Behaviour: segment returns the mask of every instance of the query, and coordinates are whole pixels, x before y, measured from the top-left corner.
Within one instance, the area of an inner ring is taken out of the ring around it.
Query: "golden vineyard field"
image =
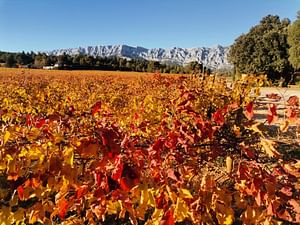
[[[264,77],[249,77],[236,82],[229,88],[224,79],[213,77],[192,78],[187,76],[114,72],[80,71],[61,71],[0,69],[0,224],[60,224],[64,225],[79,224],[148,224],[161,225],[184,224],[275,224],[300,223],[300,171],[299,148],[273,140],[268,131],[277,116],[275,105],[270,105],[266,123],[260,123],[254,120],[255,96],[265,81]],[[289,102],[285,126],[277,129],[280,135],[293,128],[289,123],[298,125],[297,114],[299,103],[296,98],[293,103]]]

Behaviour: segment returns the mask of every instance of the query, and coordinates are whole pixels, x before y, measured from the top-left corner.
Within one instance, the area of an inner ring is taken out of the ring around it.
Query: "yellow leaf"
[[[16,224],[20,225],[23,224],[25,225],[25,223],[23,223],[24,219],[24,209],[20,208],[15,212],[14,211],[13,217],[16,223]]]
[[[244,222],[245,223],[249,223],[253,221],[257,221],[258,217],[260,213],[259,213],[257,208],[254,208],[250,206],[247,206],[247,209],[242,213],[241,218]]]
[[[180,198],[177,198],[177,200],[174,212],[174,217],[176,221],[181,222],[186,218],[189,217],[189,209],[184,200]]]
[[[177,195],[173,192],[172,192],[171,188],[167,185],[166,187],[168,194],[169,198],[171,199],[173,203],[176,203],[177,199]]]
[[[141,192],[140,205],[145,205],[146,207],[148,200],[148,195],[149,197],[148,192],[148,190],[146,189],[145,189],[141,190]]]
[[[4,97],[3,102],[6,107],[10,105],[10,104],[7,98],[5,98]]]
[[[3,141],[5,145],[7,141],[8,141],[10,137],[10,132],[8,131],[6,131],[4,135]]]
[[[17,155],[20,157],[25,157],[26,156],[28,152],[26,148],[23,147],[21,150],[21,152]]]
[[[120,205],[120,209],[119,218],[125,218],[125,217],[126,211],[127,213],[126,207],[124,207],[121,200],[118,200],[118,201]]]
[[[145,188],[145,187],[141,190],[140,203],[140,204],[137,211],[137,215],[140,219],[144,220],[144,216],[146,212],[147,208],[148,198],[149,194],[148,193],[148,189]]]
[[[234,213],[231,207],[225,205],[221,203],[217,202],[216,205],[216,215],[218,220],[220,224],[227,225],[231,225],[233,223],[234,217]]]
[[[261,139],[261,144],[267,155],[269,155],[271,157],[276,157],[280,156],[280,153],[274,148],[275,142],[271,140],[265,139]]]
[[[260,93],[260,88],[256,88],[255,90],[255,94],[256,96],[260,96],[261,92]]]
[[[39,158],[43,155],[41,151],[38,147],[32,147],[34,148],[30,148],[28,151],[28,156],[32,159],[41,159]],[[24,151],[23,153],[25,153]],[[21,152],[22,154],[22,151]]]
[[[130,190],[133,201],[134,199],[138,201],[139,201],[141,193],[140,187],[141,186],[137,185],[135,186]]]
[[[2,207],[0,211],[0,225],[5,225],[12,224],[13,222],[13,218],[11,217],[12,213],[10,209],[10,207]]]
[[[15,171],[16,164],[14,159],[13,158],[10,154],[8,154],[6,155],[7,165],[7,172],[12,173],[16,172]]]
[[[0,170],[5,170],[6,168],[6,164],[4,162],[0,162]]]
[[[264,85],[264,80],[260,79],[258,84],[260,88],[261,87]]]
[[[263,225],[271,225],[272,224],[269,218],[267,219],[263,222]]]
[[[38,213],[35,211],[31,211],[29,219],[29,223],[31,224],[35,224],[33,223],[37,222],[37,218],[38,220],[37,215]]]
[[[149,190],[148,188],[148,193],[149,197],[148,201],[148,205],[152,207],[155,207],[156,205],[155,199],[153,193],[154,195],[154,191],[153,190]]]
[[[295,168],[300,169],[300,160],[296,160],[296,164],[295,162],[294,167],[297,167]]]
[[[68,179],[65,178],[65,176],[63,176],[63,184],[61,188],[60,187],[60,192],[64,193],[68,192],[69,186],[70,183]]]
[[[150,222],[149,220],[144,224],[147,225],[159,225],[160,222],[163,215],[164,211],[163,209],[158,209],[156,207],[152,215],[151,220]]]
[[[286,120],[280,125],[280,131],[283,132],[287,132],[289,127],[289,122],[290,121]]]
[[[233,222],[233,215],[230,214],[225,217],[224,225],[231,225]]]
[[[106,208],[106,212],[111,215],[112,214],[117,214],[121,207],[120,202],[116,201],[111,201],[111,200],[107,202]]]
[[[64,151],[64,158],[66,163],[72,167],[73,167],[74,159],[74,149],[70,147],[67,147]]]
[[[193,197],[190,192],[189,190],[185,189],[181,188],[183,189],[179,189],[179,196],[182,198],[189,198],[189,199],[193,198]]]
[[[255,132],[257,132],[260,136],[264,137],[264,135],[261,128],[262,125],[263,124],[258,122],[254,124],[249,128]]]

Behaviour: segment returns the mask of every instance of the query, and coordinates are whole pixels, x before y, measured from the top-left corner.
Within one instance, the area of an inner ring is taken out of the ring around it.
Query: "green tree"
[[[29,54],[27,52],[27,54],[23,51],[20,53],[16,53],[15,58],[17,64],[20,65],[28,65],[33,62],[33,60]]]
[[[186,72],[189,73],[193,73],[198,74],[202,73],[203,67],[204,66],[196,61],[193,61],[189,63],[186,67]]]
[[[25,59],[26,55],[23,51],[22,53],[17,53],[16,56],[16,63],[20,65],[24,65],[25,63]]]
[[[48,66],[50,65],[50,61],[49,57],[45,54],[40,54],[39,52],[39,54],[35,56],[34,61],[34,63],[35,67],[40,68],[42,68],[44,66]]]
[[[297,19],[289,26],[288,31],[288,44],[290,45],[289,52],[289,60],[291,64],[294,68],[295,70],[299,70],[300,68],[300,11],[298,11]]]
[[[243,34],[235,40],[235,43],[231,46],[228,57],[229,61],[233,64],[237,73],[267,74],[272,80],[278,79],[283,76],[287,82],[290,78],[291,67],[288,58],[288,49],[289,47],[287,41],[287,28],[290,22],[286,19],[280,20],[279,16],[268,15],[261,20],[259,24],[251,28],[247,34]]]
[[[68,66],[69,65],[68,58],[67,54],[65,53],[64,53],[58,56],[58,64],[60,68],[63,68]]]
[[[6,57],[5,66],[8,67],[14,67],[16,62],[15,61],[14,55],[9,53],[8,53]]]
[[[154,72],[160,68],[160,63],[157,61],[148,61],[147,64],[147,72]]]

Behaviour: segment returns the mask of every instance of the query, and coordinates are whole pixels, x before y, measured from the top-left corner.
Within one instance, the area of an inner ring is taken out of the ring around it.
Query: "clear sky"
[[[213,46],[218,44],[226,46],[232,44],[240,34],[248,32],[251,27],[259,23],[262,18],[269,14],[278,15],[282,18],[288,18],[292,21],[295,20],[297,12],[300,8],[300,0],[168,0],[0,0],[0,51],[39,51],[73,47],[95,45],[124,44],[149,48],[158,47],[166,48],[175,47],[189,47]]]

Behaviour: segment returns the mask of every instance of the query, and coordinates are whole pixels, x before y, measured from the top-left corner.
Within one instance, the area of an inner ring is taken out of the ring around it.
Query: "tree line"
[[[232,46],[231,46],[228,57],[229,62],[234,65],[235,74],[265,74],[274,81],[280,79],[284,79],[283,85],[287,85],[289,82],[293,82],[293,73],[300,70],[300,12],[299,10],[297,18],[293,23],[288,19],[283,19],[281,20],[279,16],[269,15],[263,18],[262,19],[259,24],[251,28],[248,33],[242,35],[237,38]]]
[[[174,64],[163,64],[157,61],[149,61],[142,59],[129,59],[118,57],[96,57],[85,55],[78,55],[70,56],[72,55],[63,54],[58,56],[52,55],[47,55],[46,53],[22,52],[18,53],[0,52],[0,64],[5,67],[17,67],[40,68],[44,68],[48,66],[56,65],[55,68],[58,69],[85,70],[112,70],[125,71],[148,72],[154,72],[158,71],[162,73],[166,73],[185,74],[191,73],[196,70],[203,72],[210,73],[210,69],[203,66],[197,62],[192,62],[185,66]]]

